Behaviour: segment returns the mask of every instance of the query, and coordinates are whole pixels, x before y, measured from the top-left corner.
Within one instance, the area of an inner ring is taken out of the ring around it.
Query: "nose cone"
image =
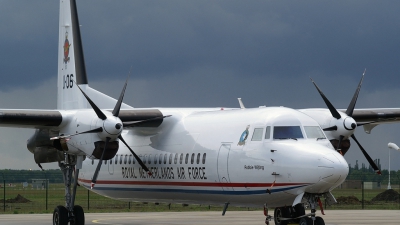
[[[347,162],[344,157],[335,151],[331,151],[323,154],[319,157],[317,168],[319,176],[319,181],[314,185],[310,186],[309,192],[314,193],[321,193],[325,192],[330,191],[336,187],[343,183],[347,176],[349,171],[349,168]]]

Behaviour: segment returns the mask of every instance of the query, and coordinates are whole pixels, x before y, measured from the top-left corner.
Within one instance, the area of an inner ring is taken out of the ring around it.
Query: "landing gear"
[[[322,203],[320,200],[320,196],[313,194],[305,194],[304,198],[306,198],[309,205],[310,205],[311,211],[311,219],[313,223],[310,224],[319,225],[325,225],[324,219],[318,216],[317,217],[315,216],[316,210],[316,205],[319,204],[322,214],[324,215],[323,209],[322,207]]]
[[[315,204],[318,197],[314,197],[312,198],[307,198],[308,202],[311,207],[311,213],[307,214],[305,212],[304,204],[300,203],[293,207],[289,206],[275,208],[274,215],[274,219],[275,225],[284,225],[291,224],[295,223],[301,225],[325,225],[324,220],[320,217],[315,215]],[[267,217],[265,223],[269,225],[269,220],[271,220],[271,216],[266,215],[267,211],[264,205],[264,212]],[[311,200],[314,199],[314,201]]]
[[[62,172],[65,186],[65,198],[66,206],[58,206],[54,209],[53,214],[53,225],[68,225],[69,222],[72,225],[84,225],[85,221],[84,212],[82,207],[78,205],[74,205],[75,198],[76,194],[77,183],[79,171],[81,167],[83,159],[83,156],[76,156],[64,154],[64,161],[59,163],[59,166]],[[72,174],[74,169],[76,165],[75,176],[73,185],[72,194],[71,192]]]
[[[304,205],[302,204],[297,204],[296,206],[292,207],[291,206],[279,207],[275,208],[274,213],[274,219],[275,225],[286,225],[290,223],[297,223],[299,222],[301,218],[306,217],[305,212]],[[271,217],[267,215],[267,219],[271,219]]]
[[[276,207],[274,211],[274,219],[275,225],[287,225],[289,221],[290,220],[284,220],[285,218],[289,218],[289,212],[288,207]]]
[[[74,215],[75,215],[74,220],[75,221],[71,222],[71,225],[84,225],[85,223],[85,219],[84,212],[82,207],[78,205],[75,205],[73,209]]]
[[[310,217],[305,217],[300,219],[299,224],[300,225],[325,225],[324,221],[321,217],[317,216],[315,219],[314,224],[313,221]]]
[[[318,216],[317,216],[314,224],[319,225],[325,225],[325,223],[323,219],[324,218],[322,218]]]
[[[53,225],[67,225],[69,221],[68,218],[68,213],[67,209],[63,206],[58,206],[54,209],[53,216]]]
[[[312,219],[308,217],[304,217],[300,219],[299,224],[300,225],[313,225],[312,220]]]

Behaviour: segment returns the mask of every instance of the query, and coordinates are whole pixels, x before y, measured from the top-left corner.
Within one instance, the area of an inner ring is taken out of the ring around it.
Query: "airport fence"
[[[11,171],[5,172],[0,170],[0,213],[51,213],[56,206],[65,204],[64,198],[65,190],[62,180],[62,176],[60,171],[56,171],[51,173],[45,171],[41,173],[25,171],[25,175],[16,174]],[[397,176],[392,177],[391,189],[387,190],[388,184],[383,183],[386,179],[383,174],[379,179],[383,182],[366,181],[378,176],[373,174],[363,175],[359,179],[347,180],[337,188],[332,191],[338,203],[332,206],[326,205],[322,198],[323,203],[327,209],[400,209],[400,180]],[[195,205],[191,205],[162,203],[128,202],[110,199],[99,195],[82,187],[78,187],[77,191],[76,204],[82,206],[86,212],[132,212],[155,211],[191,211],[222,210],[221,206]],[[229,207],[229,210],[261,210],[261,208],[252,209],[247,208]]]

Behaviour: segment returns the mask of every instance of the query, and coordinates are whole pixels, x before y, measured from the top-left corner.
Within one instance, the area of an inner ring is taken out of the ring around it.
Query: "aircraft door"
[[[222,144],[218,152],[217,163],[217,170],[218,174],[219,182],[224,184],[228,184],[230,183],[229,172],[228,168],[229,154],[231,146],[230,144]],[[232,191],[233,189],[234,188],[230,187],[224,185],[222,188],[225,191]]]

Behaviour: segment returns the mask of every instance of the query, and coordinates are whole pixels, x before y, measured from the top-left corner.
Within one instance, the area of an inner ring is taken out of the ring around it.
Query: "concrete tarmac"
[[[105,225],[184,225],[188,224],[195,225],[260,225],[264,224],[265,218],[262,211],[227,211],[225,216],[221,216],[221,212],[142,212],[120,213],[89,213],[85,214],[87,225],[96,225],[100,224]],[[400,210],[326,210],[323,217],[327,225],[351,225],[360,224],[367,225],[371,224],[388,225],[400,225]],[[52,224],[52,214],[5,214],[0,216],[0,225],[35,225]],[[269,224],[274,225],[273,221]]]

